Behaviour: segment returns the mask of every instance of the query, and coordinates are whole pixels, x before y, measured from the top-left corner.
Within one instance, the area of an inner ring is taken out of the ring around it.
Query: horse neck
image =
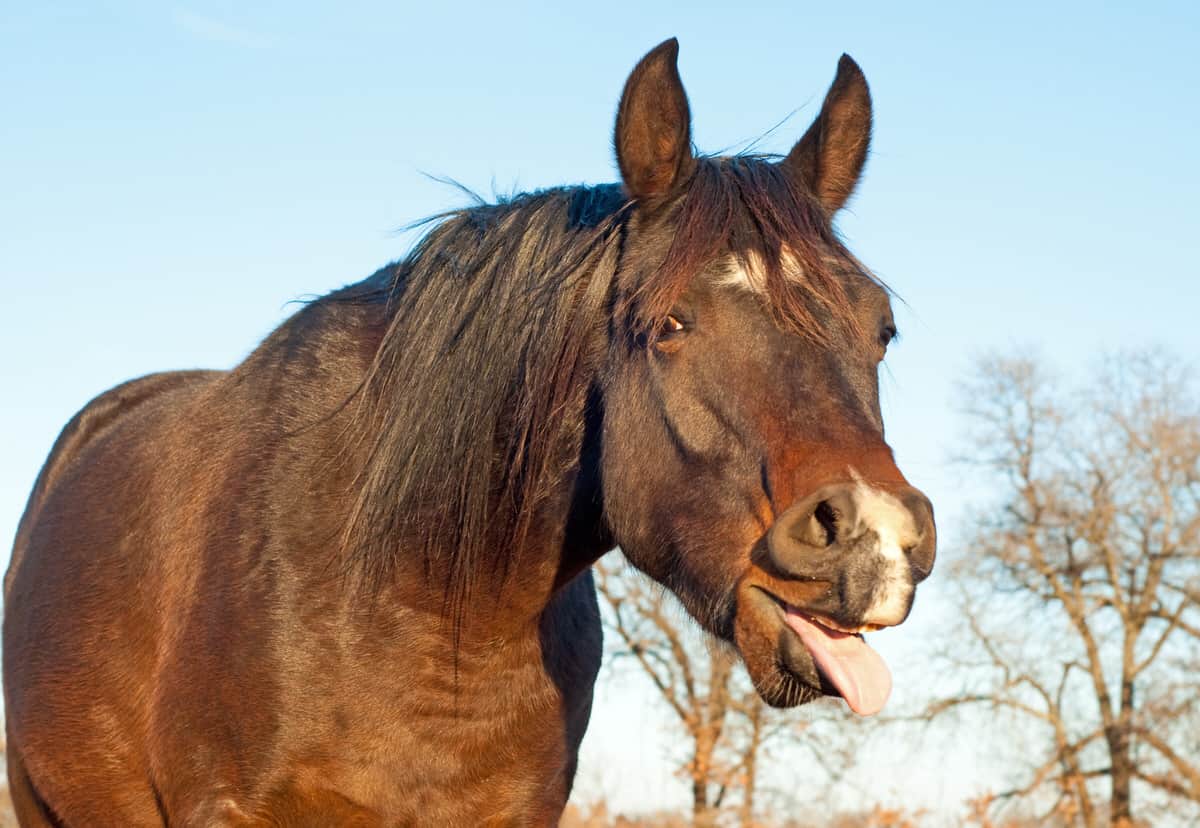
[[[582,428],[565,429],[553,465],[564,470],[543,492],[531,509],[527,533],[519,547],[501,541],[492,547],[488,559],[474,561],[466,574],[453,565],[458,548],[423,549],[423,539],[398,532],[390,543],[397,552],[395,569],[378,582],[359,576],[353,549],[343,549],[339,570],[352,572],[347,582],[376,595],[370,603],[421,613],[455,637],[488,640],[523,629],[535,629],[544,611],[563,588],[613,545],[602,519],[599,470],[601,418],[596,391],[581,397],[578,411],[565,413],[564,420],[582,422]],[[354,399],[303,439],[314,441],[315,454],[340,460],[327,466],[328,483],[318,488],[339,502],[336,511],[344,517],[353,507],[353,492],[361,479],[374,421],[360,415]],[[328,401],[355,391],[372,369],[370,357],[387,325],[380,308],[356,307],[342,312],[337,323],[355,331],[354,337],[331,337],[341,350],[312,361],[339,366],[336,375],[312,377],[312,393],[319,393]]]
[[[419,555],[410,556],[402,573],[398,571],[396,601],[410,606],[437,607],[455,622],[455,635],[465,641],[491,641],[523,633],[533,634],[548,609],[593,562],[614,545],[602,519],[598,469],[587,450],[574,449],[582,458],[540,499],[530,519],[528,533],[520,547],[496,545],[494,556],[477,562],[463,580],[455,580],[452,566],[437,566],[432,573],[423,565]],[[441,559],[448,564],[457,550],[446,549]]]

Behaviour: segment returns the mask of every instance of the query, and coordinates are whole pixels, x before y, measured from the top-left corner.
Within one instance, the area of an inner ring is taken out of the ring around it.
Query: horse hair
[[[678,226],[664,259],[645,267],[622,267],[623,241],[632,206],[617,184],[548,189],[444,214],[406,260],[393,265],[391,281],[353,299],[387,302],[394,312],[363,390],[370,402],[360,410],[373,441],[343,538],[344,550],[373,584],[381,584],[416,545],[428,568],[440,560],[451,567],[447,601],[458,608],[470,592],[470,573],[481,573],[488,554],[502,571],[520,554],[538,498],[566,471],[554,453],[567,429],[581,430],[586,392],[598,378],[600,355],[584,353],[589,331],[608,323],[616,336],[646,345],[694,275],[725,248],[760,269],[767,301],[779,323],[821,341],[835,324],[856,330],[852,308],[836,274],[840,266],[866,273],[840,242],[815,197],[803,191],[781,166],[762,156],[698,157],[694,173],[678,195],[660,209],[674,212]]]

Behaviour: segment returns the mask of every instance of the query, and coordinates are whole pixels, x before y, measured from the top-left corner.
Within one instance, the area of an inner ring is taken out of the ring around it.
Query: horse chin
[[[820,674],[809,652],[784,623],[778,604],[765,593],[755,588],[739,590],[739,604],[734,624],[734,640],[757,692],[768,705],[780,708],[794,707],[814,700],[824,695],[838,695]]]

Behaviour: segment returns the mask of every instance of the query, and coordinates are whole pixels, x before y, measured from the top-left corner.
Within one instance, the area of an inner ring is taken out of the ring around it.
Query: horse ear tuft
[[[843,54],[839,61],[837,73],[816,119],[782,163],[819,199],[830,216],[841,209],[851,196],[860,178],[867,157],[871,135],[872,107],[868,85],[862,71],[852,58]]]
[[[615,133],[615,145],[618,164],[627,192],[636,200],[653,199],[671,195],[685,182],[694,162],[691,145],[689,104],[677,69],[678,41],[672,37],[653,49],[638,63],[626,82],[617,114]]]

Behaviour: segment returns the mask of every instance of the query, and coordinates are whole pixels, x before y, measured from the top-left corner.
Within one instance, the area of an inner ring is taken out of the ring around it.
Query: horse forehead
[[[739,254],[729,253],[717,265],[714,283],[718,285],[761,295],[766,295],[767,264],[763,256],[756,251],[747,251]],[[803,269],[795,254],[789,248],[781,251],[780,260],[781,268],[786,278],[802,281],[805,277]]]
[[[868,274],[851,265],[844,259],[831,253],[821,258],[828,270],[839,278],[853,305],[865,313],[873,313],[891,317],[891,297],[886,288]],[[717,286],[743,291],[765,297],[767,293],[767,263],[762,253],[754,250],[735,253],[728,253],[717,262],[713,270],[712,282]],[[801,284],[809,279],[803,265],[793,250],[785,247],[780,254],[780,270],[785,278]]]

